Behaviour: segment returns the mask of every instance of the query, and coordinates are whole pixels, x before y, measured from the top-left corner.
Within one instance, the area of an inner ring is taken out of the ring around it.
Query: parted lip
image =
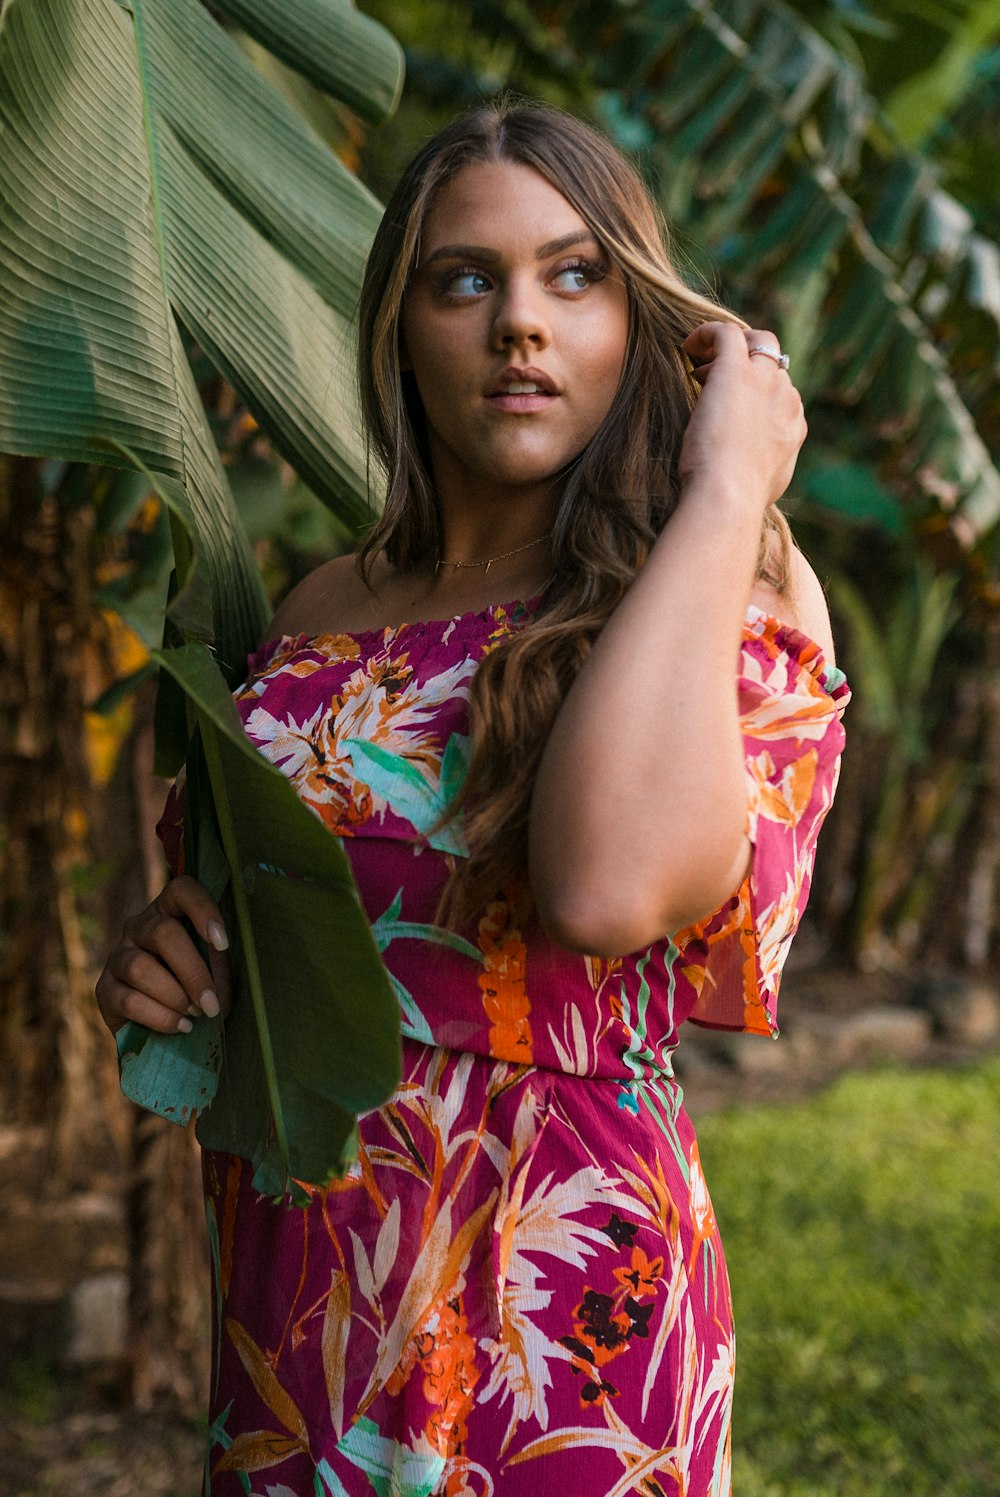
[[[487,392],[487,396],[504,395],[511,384],[522,383],[535,383],[541,391],[548,394],[559,394],[554,379],[543,371],[532,366],[525,367],[509,366],[499,376]]]

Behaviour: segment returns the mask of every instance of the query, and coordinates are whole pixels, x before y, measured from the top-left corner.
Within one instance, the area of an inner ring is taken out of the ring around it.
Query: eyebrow
[[[499,251],[483,246],[456,244],[448,244],[440,247],[430,254],[423,263],[427,265],[443,259],[472,259],[493,263],[501,258]],[[579,230],[547,242],[537,247],[535,254],[536,259],[543,260],[579,244],[598,244],[596,237],[590,230]]]

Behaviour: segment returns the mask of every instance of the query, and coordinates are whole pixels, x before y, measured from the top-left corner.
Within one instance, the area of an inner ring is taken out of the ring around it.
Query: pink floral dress
[[[210,1153],[204,1165],[216,1289],[214,1377],[205,1491],[215,1497],[428,1497],[432,1494],[587,1497],[721,1497],[729,1492],[734,1342],[726,1267],[694,1135],[671,1064],[683,1020],[774,1035],[780,966],[807,899],[818,831],[835,792],[847,687],[810,640],[751,608],[737,670],[755,857],[745,884],[707,921],[617,961],[584,958],[557,947],[532,924],[516,890],[497,898],[460,934],[438,927],[434,912],[450,860],[463,855],[461,827],[437,823],[467,764],[467,696],[479,660],[530,617],[530,607],[516,603],[453,619],[355,634],[286,638],[257,652],[237,701],[249,736],[344,844],[401,1007],[404,1079],[390,1102],[360,1120],[361,1154],[347,1177],[296,1210],[255,1194],[246,1162]]]

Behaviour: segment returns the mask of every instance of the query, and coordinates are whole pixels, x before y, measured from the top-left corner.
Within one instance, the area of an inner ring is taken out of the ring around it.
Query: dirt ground
[[[196,1497],[200,1493],[203,1455],[203,1431],[176,1416],[135,1414],[108,1407],[74,1408],[74,1400],[59,1400],[45,1411],[45,1418],[8,1408],[0,1413],[0,1497]]]

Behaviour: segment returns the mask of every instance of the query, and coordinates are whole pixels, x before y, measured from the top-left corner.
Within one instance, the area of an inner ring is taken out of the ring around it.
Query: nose
[[[504,287],[491,330],[494,347],[499,351],[514,348],[544,348],[550,340],[551,333],[543,301],[544,294],[533,277],[511,277]]]

